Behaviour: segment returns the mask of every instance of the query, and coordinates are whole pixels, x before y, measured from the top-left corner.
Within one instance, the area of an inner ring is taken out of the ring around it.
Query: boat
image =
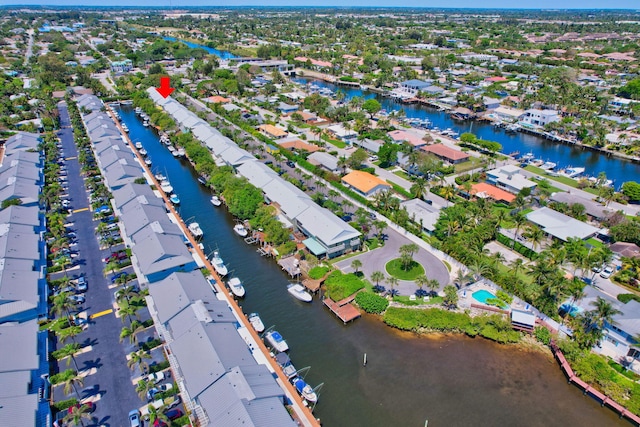
[[[146,149],[142,148],[139,151],[139,152],[142,156],[146,156],[147,154],[147,153]]]
[[[172,146],[170,145],[167,147],[168,149],[171,153],[175,152],[176,149]]]
[[[556,163],[548,161],[539,167],[542,169],[545,170],[552,170],[557,166]]]
[[[199,176],[198,179],[197,179],[199,183],[206,186],[207,184],[207,179],[205,177],[201,176]]]
[[[302,378],[298,377],[291,380],[294,386],[298,392],[303,398],[309,402],[313,403],[317,402],[318,398],[317,394],[310,385],[305,382]]]
[[[150,158],[146,158],[145,161],[144,161],[147,166],[151,166],[152,164],[152,162]]]
[[[263,332],[265,328],[263,323],[261,319],[258,314],[259,313],[253,313],[249,314],[248,319],[250,323],[256,332],[261,333]]]
[[[237,223],[233,228],[234,232],[240,236],[242,237],[246,237],[248,235],[248,231],[244,226],[243,224]]]
[[[305,289],[303,285],[297,284],[292,283],[288,285],[287,289],[289,293],[299,300],[305,302],[312,302],[312,296]]]
[[[129,131],[129,129],[127,125],[123,123],[122,122],[121,126],[124,131],[124,132],[128,133]]]
[[[265,333],[265,339],[270,346],[275,350],[282,353],[288,351],[289,349],[288,345],[282,336],[278,331],[272,330]]]
[[[562,176],[564,176],[570,178],[575,178],[584,173],[585,169],[586,168],[580,167],[569,167],[558,173]]]
[[[215,195],[213,195],[210,200],[211,203],[215,206],[220,206],[222,203],[219,197]]]
[[[232,293],[237,297],[241,298],[245,296],[245,290],[239,278],[235,277],[234,277],[230,279],[229,278],[228,285]]]
[[[143,124],[144,127],[148,127],[149,126],[149,122],[148,121],[144,121]]]
[[[142,114],[142,110],[141,107],[135,107],[134,112],[139,115]]]
[[[216,271],[220,276],[224,276],[228,274],[228,270],[223,260],[220,256],[218,251],[214,251],[211,261],[212,265]]]
[[[166,180],[161,181],[160,183],[160,187],[163,192],[167,194],[171,194],[173,192],[173,188],[169,181],[165,179]]]
[[[180,200],[178,196],[176,194],[172,194],[170,197],[170,201],[175,205],[176,205],[180,204]]]
[[[155,179],[160,182],[168,179],[167,178],[167,177],[160,173],[158,173],[154,175]]]
[[[140,150],[141,148],[142,150],[143,146],[141,142],[136,142],[135,145],[136,149]]]
[[[289,380],[297,375],[297,371],[295,367],[291,362],[289,356],[285,353],[278,353],[275,358],[275,359],[278,364],[282,369],[283,372]]]
[[[180,147],[181,148],[178,148],[176,152],[178,157],[184,157],[186,154],[186,152],[184,148]]]
[[[197,222],[193,222],[188,225],[188,228],[191,233],[197,238],[202,237],[204,233],[203,232],[201,228]]]
[[[179,157],[178,152],[179,151],[175,150],[170,153],[174,156],[172,157]]]

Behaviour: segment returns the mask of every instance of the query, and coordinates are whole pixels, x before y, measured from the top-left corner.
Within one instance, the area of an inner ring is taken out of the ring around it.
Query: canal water
[[[220,50],[203,45],[190,42],[183,40],[178,39],[174,37],[165,36],[163,39],[169,41],[179,41],[183,43],[189,47],[194,49],[198,48],[206,51],[211,54],[215,55],[222,59],[233,59],[239,57],[232,53],[224,50]]]
[[[597,176],[600,172],[604,171],[609,179],[613,180],[616,190],[625,182],[631,180],[640,181],[640,165],[623,159],[608,156],[599,152],[563,143],[551,141],[534,135],[523,133],[510,134],[487,123],[474,121],[454,121],[447,113],[426,106],[415,104],[402,104],[390,98],[368,91],[357,88],[339,86],[325,81],[303,78],[293,78],[296,82],[304,84],[311,82],[320,87],[325,87],[335,91],[343,91],[346,95],[345,99],[350,99],[356,95],[366,99],[376,98],[387,112],[404,109],[407,118],[429,119],[434,126],[443,129],[450,128],[461,134],[465,132],[473,133],[482,139],[499,142],[503,147],[502,152],[507,154],[517,152],[524,153],[533,153],[534,157],[557,164],[557,168],[572,167],[585,167],[585,176]]]
[[[232,231],[233,219],[223,207],[215,208],[209,202],[210,192],[197,182],[197,176],[187,161],[174,158],[150,128],[145,128],[130,107],[122,107],[119,112],[129,129],[132,142],[140,141],[152,159],[154,172],[166,174],[183,203],[177,208],[185,222],[198,221],[204,232],[203,242],[207,253],[218,249],[231,271],[229,277],[237,276],[244,282],[247,294],[241,304],[245,313],[258,312],[267,327],[274,325],[289,343],[291,359],[297,368],[311,367],[306,379],[314,386],[324,383],[315,413],[326,427],[349,426],[385,427],[394,425],[422,427],[428,418],[431,426],[569,426],[625,426],[630,425],[568,384],[556,363],[551,359],[538,353],[501,346],[485,340],[459,336],[419,337],[388,328],[377,318],[368,315],[346,326],[330,314],[317,299],[308,305],[293,299],[286,291],[288,277],[272,259],[261,257],[254,246],[248,245]],[[366,352],[368,364],[363,367],[363,357]]]

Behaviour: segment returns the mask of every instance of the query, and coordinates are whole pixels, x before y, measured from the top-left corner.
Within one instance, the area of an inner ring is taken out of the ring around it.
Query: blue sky
[[[290,0],[160,0],[154,1],[132,0],[0,0],[0,5],[60,5],[111,6],[154,6],[179,8],[181,6],[291,6],[363,6],[422,7],[475,8],[505,8],[566,9],[603,9],[629,9],[640,10],[640,0],[521,0],[517,1],[509,0],[485,0],[481,2],[474,0],[402,0],[398,1],[388,0],[299,0],[294,2]]]

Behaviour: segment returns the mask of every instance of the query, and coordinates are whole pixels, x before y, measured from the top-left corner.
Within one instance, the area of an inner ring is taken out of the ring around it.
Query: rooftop
[[[342,176],[342,181],[348,185],[352,187],[365,194],[366,194],[373,190],[379,186],[383,186],[391,189],[391,185],[384,180],[373,175],[367,172],[359,171],[353,171],[343,177]]]

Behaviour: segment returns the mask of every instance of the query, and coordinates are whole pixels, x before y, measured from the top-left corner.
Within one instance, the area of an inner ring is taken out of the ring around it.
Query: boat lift
[[[317,395],[317,400],[314,402],[310,402],[302,397],[304,403],[308,405],[311,403],[313,405],[309,407],[312,413],[320,398],[320,391],[323,387],[325,383],[321,383],[313,388],[313,392]],[[301,377],[304,381],[306,376],[311,368],[309,365],[296,371],[296,374],[289,378],[292,383],[296,377]]]

